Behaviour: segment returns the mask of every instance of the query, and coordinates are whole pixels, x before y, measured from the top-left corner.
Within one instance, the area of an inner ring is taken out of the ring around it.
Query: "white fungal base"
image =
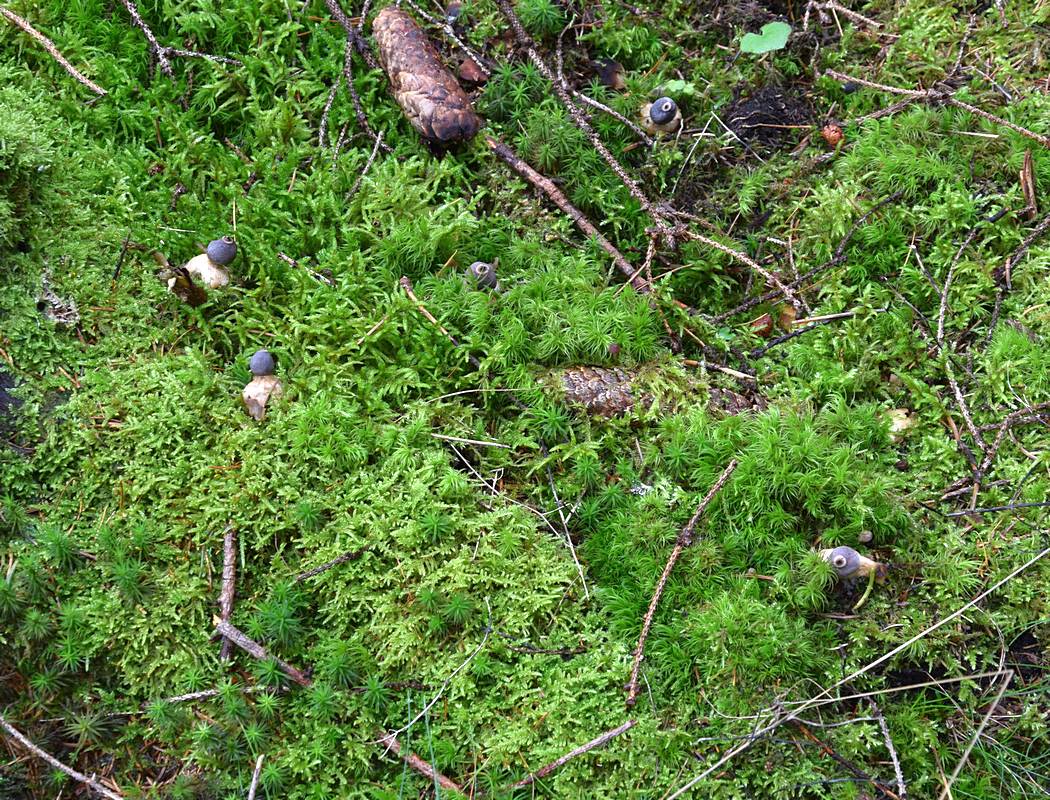
[[[217,289],[227,286],[230,280],[229,274],[220,266],[216,264],[205,254],[199,254],[185,264],[185,269],[207,289]]]
[[[260,421],[264,418],[267,403],[271,398],[275,399],[281,395],[283,388],[279,379],[272,375],[255,376],[245,387],[242,393],[242,397],[246,410],[255,420]]]

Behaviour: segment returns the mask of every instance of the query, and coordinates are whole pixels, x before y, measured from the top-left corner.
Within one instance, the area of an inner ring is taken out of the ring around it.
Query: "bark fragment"
[[[410,15],[395,7],[387,7],[380,12],[373,24],[373,33],[378,49],[380,62],[388,76],[396,99],[410,122],[425,139],[437,144],[448,144],[472,138],[480,128],[480,121],[469,99],[452,74],[442,63],[436,50]]]

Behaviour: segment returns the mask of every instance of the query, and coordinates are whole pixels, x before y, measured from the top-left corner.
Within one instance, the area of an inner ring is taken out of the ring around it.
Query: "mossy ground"
[[[636,728],[516,796],[660,798],[749,732],[762,708],[813,696],[958,608],[1046,546],[1045,508],[949,518],[971,495],[940,496],[972,472],[951,431],[974,446],[946,376],[954,368],[978,427],[1050,398],[1050,237],[1037,241],[1016,265],[994,332],[995,271],[1030,232],[1017,173],[1030,149],[1039,196],[1050,199],[1050,149],[954,108],[919,106],[855,127],[832,159],[817,132],[828,118],[849,122],[895,99],[813,75],[829,68],[904,87],[931,85],[951,68],[973,12],[963,99],[1049,136],[1048,4],[1026,0],[1005,6],[873,1],[855,9],[882,23],[885,37],[833,16],[764,58],[737,55],[739,35],[777,17],[801,24],[797,4],[685,2],[583,5],[523,0],[518,9],[549,55],[571,16],[586,24],[566,37],[566,69],[587,76],[589,59],[616,58],[627,68],[624,93],[582,85],[629,117],[662,87],[679,97],[688,129],[648,151],[615,119],[594,117],[599,134],[652,194],[702,216],[787,278],[826,261],[861,214],[899,192],[860,226],[840,264],[804,294],[814,315],[855,311],[750,360],[758,386],[684,365],[699,338],[734,358],[766,343],[749,325],[768,305],[714,324],[676,310],[675,297],[713,318],[764,288],[737,263],[695,242],[657,255],[657,303],[620,288],[604,253],[494,158],[480,140],[438,159],[421,144],[386,91],[384,77],[355,60],[356,85],[371,124],[392,146],[351,194],[372,149],[341,90],[332,106],[329,143],[316,141],[323,105],[342,68],[343,34],[320,2],[139,2],[160,41],[241,59],[241,67],[175,59],[175,80],[150,74],[145,41],[118,2],[13,3],[111,94],[96,101],[17,28],[0,26],[0,375],[22,404],[1,422],[0,699],[7,719],[64,762],[113,779],[127,797],[245,797],[256,754],[265,754],[261,794],[292,798],[427,796],[439,790],[372,742],[412,720],[465,658],[478,651],[402,741],[463,786],[506,798],[509,783],[626,719],[623,688],[645,610],[678,531],[729,459],[741,460],[670,579],[647,648]],[[1049,783],[1047,645],[1049,563],[1042,561],[964,615],[845,687],[843,695],[1014,667],[1014,680],[951,790],[954,798],[1039,797]],[[648,218],[574,125],[535,69],[514,56],[494,2],[464,3],[468,41],[501,64],[477,101],[492,131],[548,176],[638,264],[646,251]],[[877,695],[913,798],[937,797],[991,702],[995,681],[973,680]],[[696,796],[856,798],[875,792],[788,724],[697,787]],[[551,369],[613,362],[644,367],[656,404],[623,420],[587,419],[549,392]],[[282,682],[272,666],[239,653],[227,665],[209,639],[219,591],[223,533],[232,526],[240,543],[234,623],[292,664],[315,667],[313,689],[240,692]],[[183,262],[206,240],[235,230],[240,247],[233,285],[194,310],[167,293],[146,250],[131,249],[113,274],[125,238]],[[1046,425],[1020,425],[1005,440],[976,500],[981,507],[1045,500],[1049,489]],[[742,142],[715,120],[765,85],[794,97],[814,122]],[[847,760],[892,788],[894,775],[878,724],[870,719],[813,731]],[[835,587],[814,549],[848,543],[890,565],[889,577],[854,614],[859,587]],[[239,405],[250,353],[262,346],[276,354],[286,395],[255,425]],[[73,797],[80,789],[26,758],[3,764],[0,796]],[[44,270],[59,295],[77,302],[80,324],[56,327],[36,307]],[[767,410],[726,416],[706,404],[709,386],[763,395]],[[475,291],[461,276],[470,262],[499,259],[502,295]],[[957,250],[976,228],[953,273],[942,351],[924,337],[936,329],[943,285]],[[464,347],[457,349],[418,314],[397,283],[401,275]],[[212,687],[218,697],[119,716],[159,697]],[[864,700],[814,710],[825,724],[872,717]],[[296,585],[296,574],[362,546],[364,555]],[[586,589],[566,545],[553,491],[566,506]],[[887,411],[908,407],[916,424],[891,442]],[[450,444],[432,433],[503,443],[505,448]],[[682,336],[684,354],[672,353],[661,315]],[[350,138],[333,157],[343,122]],[[529,651],[581,648],[572,656]]]

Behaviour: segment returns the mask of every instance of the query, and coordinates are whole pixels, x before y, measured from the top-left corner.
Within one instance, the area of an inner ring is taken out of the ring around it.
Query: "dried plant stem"
[[[352,186],[345,199],[350,199],[359,189],[365,177],[371,168],[375,160],[380,149],[384,146],[383,139],[383,133],[381,132],[375,136],[375,142],[372,150],[366,162],[364,167]]]
[[[897,795],[900,800],[906,800],[907,794],[907,790],[899,758],[892,739],[886,720],[878,706],[873,701],[871,704],[873,714],[879,725],[894,769],[895,777],[897,788]]]
[[[220,617],[224,622],[228,622],[232,613],[235,594],[236,570],[236,546],[234,529],[230,528],[225,532],[223,550],[224,556],[223,560],[222,585],[219,604],[220,608]],[[226,662],[230,657],[231,644],[228,638],[224,638],[221,646],[220,659]]]
[[[89,79],[73,66],[62,54],[51,40],[33,27],[30,23],[7,8],[0,6],[0,14],[14,25],[22,30],[38,42],[72,77],[98,95],[103,96],[107,95],[107,91]]]
[[[216,616],[212,619],[217,632],[256,659],[262,661],[273,659],[284,673],[293,681],[303,687],[308,687],[312,685],[312,681],[302,672],[286,662],[271,655],[266,649],[250,638],[236,627]]]
[[[636,702],[639,689],[638,681],[640,668],[644,657],[644,650],[655,612],[667,582],[676,562],[685,548],[691,545],[696,526],[707,507],[723,486],[738,465],[738,460],[732,459],[717,479],[707,494],[701,501],[696,511],[680,534],[657,583],[645,617],[637,645],[635,649],[630,679],[627,686],[627,706],[633,706]]]
[[[953,771],[947,780],[938,800],[944,800],[951,795],[951,787],[961,772],[968,760],[973,748],[976,744],[995,711],[1006,689],[1014,676],[1014,670],[1007,670],[1003,680],[995,697]]]
[[[266,754],[260,753],[256,760],[252,778],[249,789],[247,800],[254,800],[257,789],[263,761]]]
[[[517,789],[530,785],[552,773],[569,761],[585,753],[603,746],[611,740],[619,736],[629,730],[637,724],[637,720],[629,719],[628,721],[617,727],[601,734],[587,743],[576,748],[530,774],[510,787],[512,789]]]
[[[20,744],[34,755],[47,763],[52,767],[64,773],[79,782],[86,785],[99,794],[111,800],[123,800],[123,796],[108,789],[94,779],[67,766],[37,746],[24,735],[10,724],[4,717],[0,714],[0,728],[12,739]]]
[[[899,796],[891,791],[880,782],[862,770],[840,754],[828,744],[820,739],[808,729],[806,725],[799,718],[791,721],[806,738],[812,742],[826,755],[839,764],[861,781],[872,785],[885,797],[889,797],[893,800],[900,800]]]
[[[378,741],[401,758],[407,765],[437,784],[443,789],[465,795],[464,789],[452,780],[438,771],[435,767],[411,751],[403,751],[401,746],[394,734],[383,734]]]
[[[509,147],[486,134],[485,141],[491,150],[516,172],[541,191],[564,213],[569,216],[584,234],[595,239],[603,250],[611,256],[614,264],[630,281],[635,290],[641,293],[649,293],[649,287],[647,283],[620,252],[565,196],[550,180],[536,171],[513,152]]]

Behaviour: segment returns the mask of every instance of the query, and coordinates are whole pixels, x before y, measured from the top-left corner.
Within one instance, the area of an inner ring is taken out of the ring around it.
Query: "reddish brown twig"
[[[222,585],[219,603],[221,621],[228,622],[232,613],[235,593],[236,567],[235,533],[232,527],[225,532],[223,550],[224,556],[223,560]],[[230,657],[231,644],[229,639],[223,638],[220,654],[220,659],[226,662]]]
[[[632,286],[640,293],[648,293],[649,288],[646,282],[620,252],[550,180],[536,171],[513,152],[509,147],[486,134],[485,141],[491,150],[516,172],[545,194],[564,213],[571,218],[580,230],[589,237],[594,237],[602,249],[609,254],[618,270],[629,278]]]
[[[13,24],[21,29],[43,46],[54,59],[76,80],[99,96],[105,96],[108,92],[80,72],[65,58],[52,41],[37,30],[27,21],[5,7],[0,6],[0,14]]]
[[[532,773],[512,785],[511,789],[521,788],[530,785],[552,773],[569,761],[585,753],[603,746],[608,742],[629,730],[637,724],[637,720],[631,719],[618,727],[605,732],[585,744],[578,747]]]
[[[667,582],[676,562],[684,549],[692,544],[696,526],[707,507],[726,482],[737,466],[738,460],[732,459],[715,482],[705,497],[701,500],[695,513],[680,533],[656,586],[644,620],[638,643],[635,650],[630,679],[627,686],[627,706],[632,706],[636,703],[638,691],[638,682],[640,667],[644,657],[644,650],[655,612]]]
[[[815,744],[824,754],[831,758],[860,780],[874,786],[884,797],[888,797],[892,800],[900,800],[900,797],[887,786],[871,776],[842,756],[829,745],[814,735],[800,719],[792,719],[791,721],[805,737]]]
[[[550,68],[539,55],[531,38],[526,31],[509,0],[496,0],[501,11],[510,24],[519,43],[538,70],[551,84],[556,95],[565,107],[574,123],[589,140],[594,148],[619,178],[629,192],[638,202],[669,241],[673,241],[672,232],[665,215],[643,192],[638,182],[627,173],[625,169],[603,143],[584,115]]]
[[[393,735],[384,733],[379,740],[387,749],[392,751],[396,754],[410,767],[439,785],[444,789],[465,795],[464,789],[452,780],[438,771],[435,767],[411,751],[403,751],[401,745]]]
[[[24,735],[10,724],[4,717],[0,714],[0,728],[12,739],[20,744],[34,755],[47,763],[52,767],[64,773],[79,782],[88,786],[93,790],[110,800],[123,800],[123,796],[108,789],[93,778],[83,774],[67,766],[37,746]]]
[[[327,562],[309,570],[304,571],[296,576],[295,582],[298,583],[324,572],[338,565],[358,558],[366,552],[367,548],[359,548],[359,549],[345,553]]]
[[[293,681],[303,687],[308,687],[312,685],[312,680],[301,671],[284,661],[271,655],[266,649],[246,635],[236,627],[217,616],[212,619],[217,632],[256,659],[262,661],[273,659],[284,673]]]

